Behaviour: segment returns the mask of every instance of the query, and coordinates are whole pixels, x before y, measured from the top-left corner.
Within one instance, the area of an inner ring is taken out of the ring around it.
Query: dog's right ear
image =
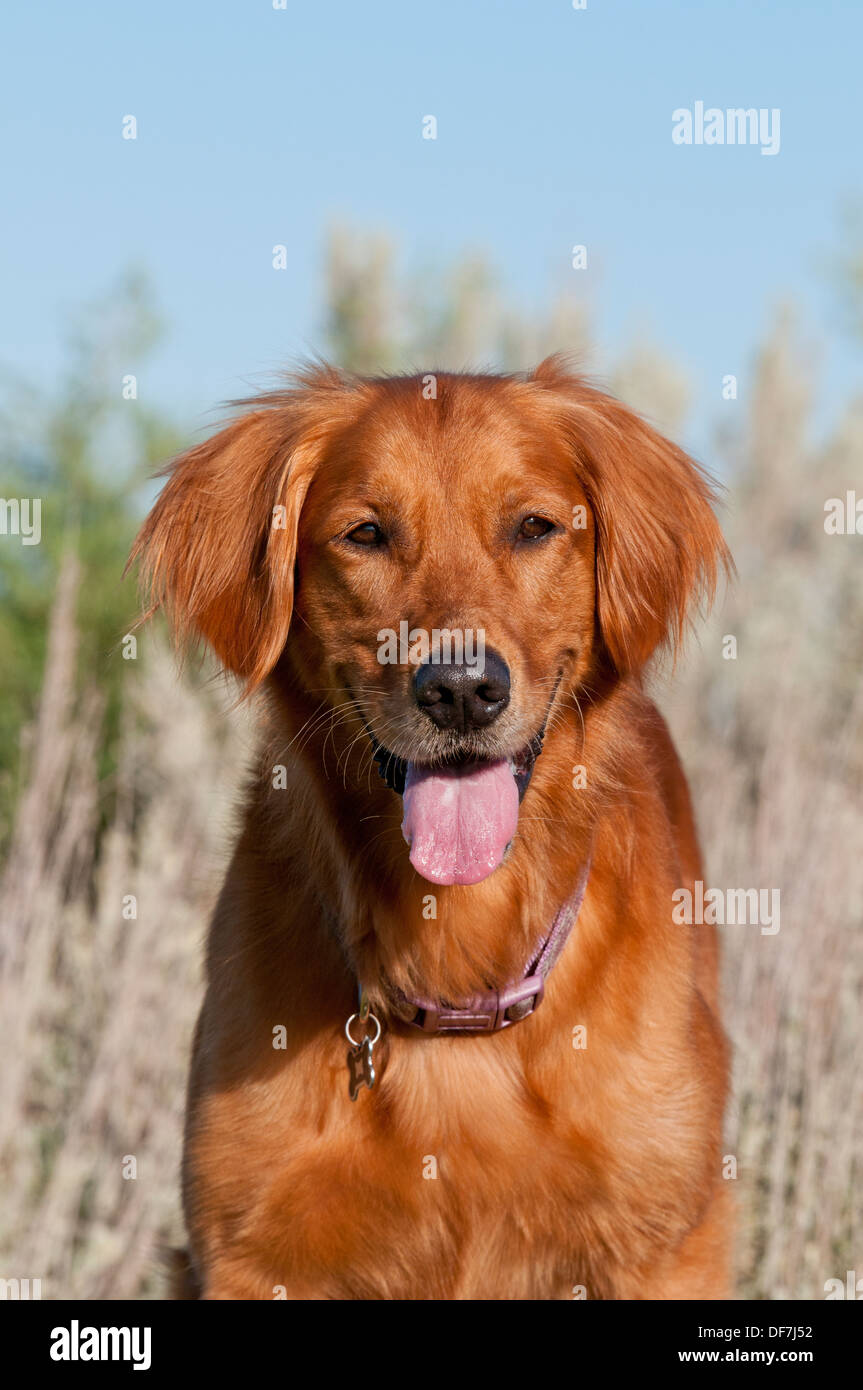
[[[266,408],[251,411],[168,465],[168,481],[136,539],[128,562],[140,561],[142,582],[148,598],[147,617],[164,607],[180,640],[200,636],[213,648],[223,666],[239,676],[250,693],[273,668],[285,644],[291,619],[299,515],[327,434],[327,413],[288,393],[268,399]]]

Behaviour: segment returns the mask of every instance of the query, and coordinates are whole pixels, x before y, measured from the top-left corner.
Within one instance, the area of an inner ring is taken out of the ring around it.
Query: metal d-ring
[[[366,1038],[356,1041],[351,1037],[350,1029],[353,1022],[361,1016],[357,1013],[353,1013],[345,1024],[345,1034],[351,1046],[355,1048],[359,1047]],[[373,1022],[377,1030],[373,1038],[368,1039],[372,1048],[376,1045],[381,1035],[381,1025],[379,1019],[373,1014],[369,1012],[366,1022]]]

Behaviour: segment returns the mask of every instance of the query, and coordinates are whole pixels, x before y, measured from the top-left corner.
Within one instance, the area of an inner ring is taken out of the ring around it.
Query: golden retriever
[[[702,877],[688,789],[666,727],[641,681],[653,652],[682,638],[690,611],[730,565],[704,472],[638,416],[551,358],[527,376],[463,374],[360,378],[315,365],[178,460],[136,543],[154,609],[166,606],[180,636],[202,638],[260,705],[264,733],[232,862],[209,930],[206,995],[194,1039],[183,1175],[189,1250],[182,1292],[208,1299],[702,1299],[728,1296],[730,1221],[720,1163],[728,1052],[718,1015],[715,929],[672,922],[672,893]]]

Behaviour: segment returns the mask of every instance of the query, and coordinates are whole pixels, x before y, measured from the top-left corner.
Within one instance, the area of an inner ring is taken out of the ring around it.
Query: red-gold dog
[[[718,1011],[714,928],[674,925],[671,894],[702,876],[687,786],[663,720],[642,689],[642,671],[657,646],[681,638],[690,608],[730,563],[701,470],[638,417],[550,359],[528,377],[469,375],[360,379],[316,367],[180,458],[136,543],[155,607],[167,606],[182,636],[201,636],[249,691],[262,687],[266,734],[241,834],[209,933],[207,990],[194,1045],[183,1171],[190,1252],[185,1291],[210,1299],[646,1299],[727,1297],[729,1222],[720,1168],[727,1057]]]

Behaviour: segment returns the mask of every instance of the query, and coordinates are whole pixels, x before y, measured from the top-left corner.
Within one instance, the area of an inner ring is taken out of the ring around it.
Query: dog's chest
[[[357,1137],[356,1192],[368,1192],[368,1182],[381,1180],[374,1197],[378,1217],[364,1279],[378,1278],[378,1296],[525,1299],[573,1298],[588,1277],[596,1284],[587,1251],[608,1240],[607,1186],[616,1162],[607,1145],[577,1113],[576,1098],[525,1074],[513,1049],[503,1053],[484,1039],[449,1040],[420,1045],[392,1058],[372,1091],[362,1091],[348,1119]],[[409,1286],[416,1263],[393,1253],[421,1252],[425,1294]],[[408,1282],[399,1288],[400,1268],[404,1267]],[[625,1243],[625,1220],[620,1222],[619,1241]],[[370,1164],[362,1173],[363,1152]],[[347,1273],[346,1293],[354,1277]]]

